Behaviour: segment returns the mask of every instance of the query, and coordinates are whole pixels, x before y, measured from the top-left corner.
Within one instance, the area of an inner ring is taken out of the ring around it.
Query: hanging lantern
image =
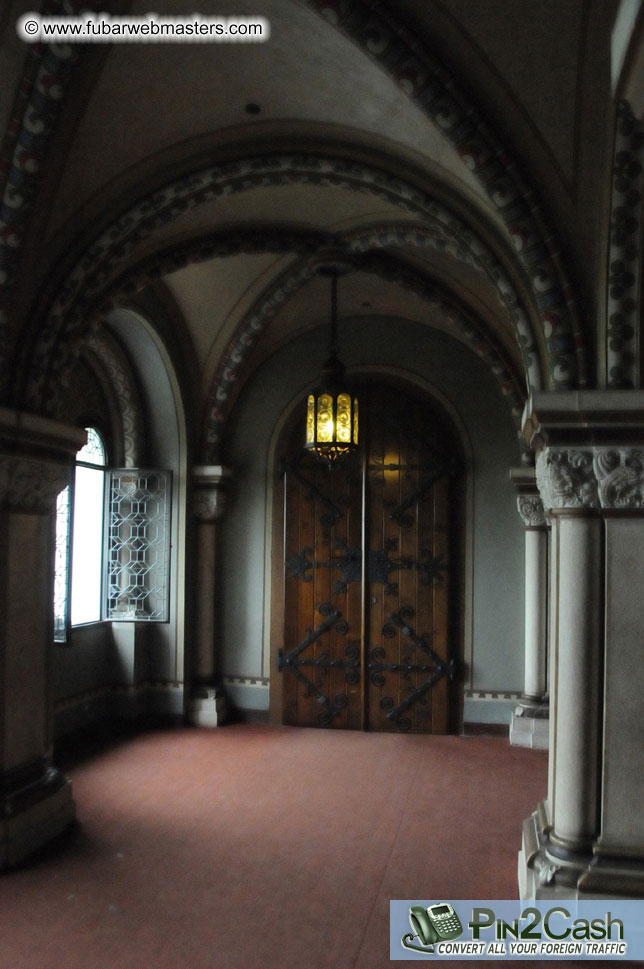
[[[331,275],[331,316],[329,357],[323,367],[319,388],[308,396],[306,420],[306,439],[305,448],[311,451],[331,468],[348,455],[357,450],[359,425],[357,397],[353,395],[346,384],[345,369],[337,356],[337,267],[319,271]]]

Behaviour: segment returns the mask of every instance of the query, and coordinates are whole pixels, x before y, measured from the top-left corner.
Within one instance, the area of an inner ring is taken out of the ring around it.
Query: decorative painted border
[[[270,679],[266,677],[260,676],[250,677],[252,676],[230,675],[225,675],[221,678],[225,686],[226,684],[238,686],[259,686],[266,687],[270,685]]]
[[[607,325],[607,379],[609,387],[627,389],[638,387],[640,383],[639,340],[641,296],[642,230],[644,215],[644,124],[635,117],[628,102],[622,99],[617,110],[612,177],[611,215],[608,264]]]
[[[521,378],[482,323],[446,288],[427,278],[421,271],[404,266],[383,253],[375,254],[374,250],[416,247],[451,251],[456,244],[447,237],[435,235],[423,226],[389,224],[337,235],[256,228],[199,240],[169,251],[163,251],[117,283],[109,304],[115,306],[134,295],[159,276],[214,257],[245,253],[270,252],[300,254],[300,262],[285,271],[264,293],[238,325],[230,341],[228,354],[222,360],[213,378],[202,437],[201,457],[206,464],[215,463],[233,386],[239,378],[245,358],[282,303],[313,276],[310,258],[327,249],[346,252],[348,256],[358,256],[360,270],[375,273],[413,291],[440,311],[460,337],[490,368],[509,404],[515,424],[519,427],[526,394]],[[510,319],[514,323],[528,374],[540,382],[540,369],[530,325],[514,289],[491,253],[470,252],[465,244],[457,251],[460,257],[495,283],[500,305],[505,305]],[[92,334],[90,344],[98,338]]]
[[[131,296],[159,275],[205,259],[241,252],[293,252],[307,258],[329,246],[343,249],[349,254],[358,256],[378,272],[413,290],[440,309],[459,334],[490,367],[510,405],[518,426],[526,392],[490,336],[458,300],[443,287],[426,279],[419,271],[387,268],[381,258],[376,268],[373,256],[364,255],[378,249],[392,249],[405,247],[430,248],[449,253],[477,271],[495,287],[500,305],[504,305],[513,324],[531,385],[541,385],[539,360],[530,323],[516,291],[495,255],[444,207],[431,202],[434,227],[389,224],[350,232],[340,236],[255,229],[224,236],[215,236],[186,245],[179,250],[165,251],[117,283],[112,302]],[[215,376],[208,406],[208,422],[204,434],[203,461],[211,464],[217,457],[216,451],[227,414],[225,406],[248,353],[281,304],[309,279],[313,271],[305,259],[295,270],[290,269],[271,286],[238,326]],[[65,386],[65,376],[81,351],[82,343],[78,342],[68,360],[68,368],[57,368],[57,394],[52,390],[48,399],[52,405]]]
[[[9,351],[8,328],[12,289],[24,234],[33,205],[52,136],[58,120],[74,66],[80,54],[80,45],[50,45],[36,44],[25,48],[26,58],[25,68],[18,89],[14,111],[8,126],[0,164],[0,400],[5,397],[7,390]],[[73,14],[92,5],[81,0],[44,0],[40,8],[44,15]]]
[[[463,692],[466,699],[489,700],[519,700],[523,694],[519,691],[479,691],[472,689],[468,689]],[[221,681],[225,684],[248,686],[270,686],[270,678],[261,676],[223,675]]]
[[[427,229],[407,227],[407,235],[400,230],[397,241],[447,250],[485,275],[496,288],[518,330],[517,339],[529,357],[530,377],[539,388],[542,382],[527,312],[496,256],[487,243],[447,207],[409,183],[381,169],[340,158],[320,157],[310,154],[276,153],[213,166],[183,178],[148,196],[103,232],[72,270],[50,310],[47,321],[38,328],[37,343],[23,347],[23,367],[30,377],[25,405],[32,410],[54,407],[58,392],[71,372],[87,322],[97,302],[105,299],[108,287],[114,283],[130,255],[151,233],[193,207],[216,197],[273,185],[302,184],[330,186],[373,195],[417,216]],[[374,245],[378,239],[378,229],[372,229],[370,234],[356,233],[355,251],[363,251],[368,237]],[[396,242],[388,226],[381,235],[380,246]],[[234,337],[225,357],[236,358],[240,342]],[[558,363],[549,361],[557,386]],[[213,253],[213,244],[206,241],[202,251]],[[162,256],[166,266],[172,263],[167,252]]]
[[[395,26],[387,20],[387,11],[360,0],[303,0],[350,38],[366,55],[374,59],[443,132],[484,187],[508,231],[540,316],[549,359],[549,382],[554,390],[586,384],[584,339],[575,314],[572,293],[561,267],[561,256],[548,230],[534,192],[521,174],[516,162],[485,120],[478,106],[462,92],[455,77],[420,45],[416,37],[396,20]],[[146,198],[102,233],[62,284],[58,299],[41,331],[43,339],[28,349],[34,364],[26,398],[18,403],[38,411],[48,412],[48,398],[58,382],[60,357],[55,351],[67,346],[63,370],[68,369],[74,341],[82,334],[84,308],[104,287],[135,247],[155,229],[187,209],[220,194],[262,184],[277,184],[295,180],[295,166],[280,172],[279,162],[251,175],[256,158],[192,174]],[[31,200],[34,196],[40,159],[44,158],[71,70],[73,52],[58,48],[60,60],[42,69],[17,130],[29,137],[39,136],[38,149],[32,156],[13,153],[16,164],[11,168],[4,196],[12,215],[10,232],[0,242],[14,258],[5,263],[4,287],[10,284]],[[351,180],[352,163],[343,162],[344,172],[324,172],[324,162],[317,158],[317,176],[339,185]],[[381,172],[370,191],[391,197],[394,178]],[[29,188],[20,193],[21,179]],[[52,0],[52,9],[61,8]]]
[[[289,267],[264,293],[239,324],[229,344],[230,348],[217,369],[212,384],[212,389],[206,409],[206,430],[202,450],[206,464],[216,462],[226,422],[230,397],[240,375],[244,362],[255,342],[284,302],[311,279],[315,271],[312,262],[302,260],[294,267]],[[372,256],[359,268],[364,271],[371,271],[417,293],[431,305],[437,307],[461,338],[490,368],[510,406],[515,425],[520,427],[524,398],[512,368],[503,358],[485,330],[452,294],[417,271],[394,264],[389,259]],[[379,243],[387,246],[386,235]]]
[[[126,356],[117,343],[104,328],[91,333],[83,346],[95,355],[109,377],[118,405],[123,439],[124,467],[138,467],[143,452],[144,432],[143,412],[140,397],[132,369]]]
[[[541,314],[551,362],[552,389],[566,389],[587,384],[584,335],[579,324],[572,287],[563,267],[563,258],[554,235],[545,228],[547,222],[534,189],[520,168],[518,160],[488,122],[480,107],[460,85],[457,76],[420,42],[417,36],[405,26],[395,8],[390,12],[377,0],[302,0],[306,4],[347,36],[388,75],[433,122],[450,142],[483,187],[507,228]]]
[[[522,698],[522,693],[515,691],[479,691],[471,689],[464,691],[464,699],[487,700],[493,701],[496,700],[510,700],[514,701]]]

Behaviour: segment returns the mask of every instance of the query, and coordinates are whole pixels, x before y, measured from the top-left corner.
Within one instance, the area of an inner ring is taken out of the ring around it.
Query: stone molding
[[[546,448],[537,455],[536,466],[536,481],[545,509],[550,511],[560,509],[588,509],[600,507],[596,482],[593,471],[593,456],[592,449],[572,448]]]
[[[143,450],[144,432],[143,413],[135,378],[128,360],[125,354],[111,335],[104,328],[99,332],[90,333],[85,345],[99,360],[109,377],[112,389],[116,397],[122,426],[125,467],[137,467]]]
[[[86,441],[86,434],[84,430],[70,426],[35,415],[0,408],[0,503],[3,507],[30,512],[53,512],[58,494],[70,482],[75,454]]]
[[[628,447],[619,448],[595,448],[593,469],[597,480],[599,497],[601,507],[619,509],[623,508],[634,509],[644,508],[644,448]]]
[[[53,511],[58,494],[71,482],[72,466],[30,458],[17,458],[6,455],[0,455],[0,505],[23,511],[48,512]]]
[[[644,125],[635,115],[630,104],[623,99],[617,106],[612,176],[612,190],[609,247],[609,283],[607,295],[607,362],[609,387],[637,387],[639,378],[637,335],[641,302],[641,266],[642,254],[641,239],[644,199]]]
[[[517,505],[518,511],[526,528],[538,528],[545,527],[547,523],[542,499],[538,496],[522,496],[517,497]]]
[[[644,448],[639,447],[621,446],[622,447],[545,448],[538,454],[536,464],[536,478],[545,511],[572,509],[638,510],[644,508]]]

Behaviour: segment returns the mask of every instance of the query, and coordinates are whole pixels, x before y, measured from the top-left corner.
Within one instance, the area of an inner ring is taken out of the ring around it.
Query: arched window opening
[[[95,622],[101,620],[101,588],[106,450],[100,434],[95,428],[87,427],[88,443],[77,453],[74,484],[71,578],[71,624],[76,625],[89,622]]]
[[[171,472],[154,469],[108,469],[105,444],[97,428],[86,427],[88,442],[77,453],[73,484],[60,493],[57,503],[54,582],[54,641],[67,642],[70,627],[104,620],[117,621],[137,620],[167,622],[169,618]]]

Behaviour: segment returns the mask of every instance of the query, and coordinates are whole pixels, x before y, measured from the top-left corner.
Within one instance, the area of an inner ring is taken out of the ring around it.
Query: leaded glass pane
[[[331,443],[334,439],[333,399],[329,394],[323,393],[319,395],[317,402],[317,426],[316,441],[319,443]]]
[[[309,394],[307,402],[306,440],[306,444],[313,444],[315,440],[315,397]]]
[[[170,535],[169,525],[171,476],[170,471],[126,469],[112,471],[109,475],[109,508],[107,518],[106,591],[106,618],[112,620],[132,620],[167,621],[169,617],[169,569]]]
[[[106,462],[106,453],[104,444],[100,434],[95,428],[89,427],[85,429],[87,433],[87,443],[77,452],[76,461],[78,462],[100,466],[105,466]]]
[[[336,439],[338,443],[350,443],[352,434],[351,411],[351,398],[349,394],[341,393],[337,397],[336,407],[337,409],[336,432]]]

